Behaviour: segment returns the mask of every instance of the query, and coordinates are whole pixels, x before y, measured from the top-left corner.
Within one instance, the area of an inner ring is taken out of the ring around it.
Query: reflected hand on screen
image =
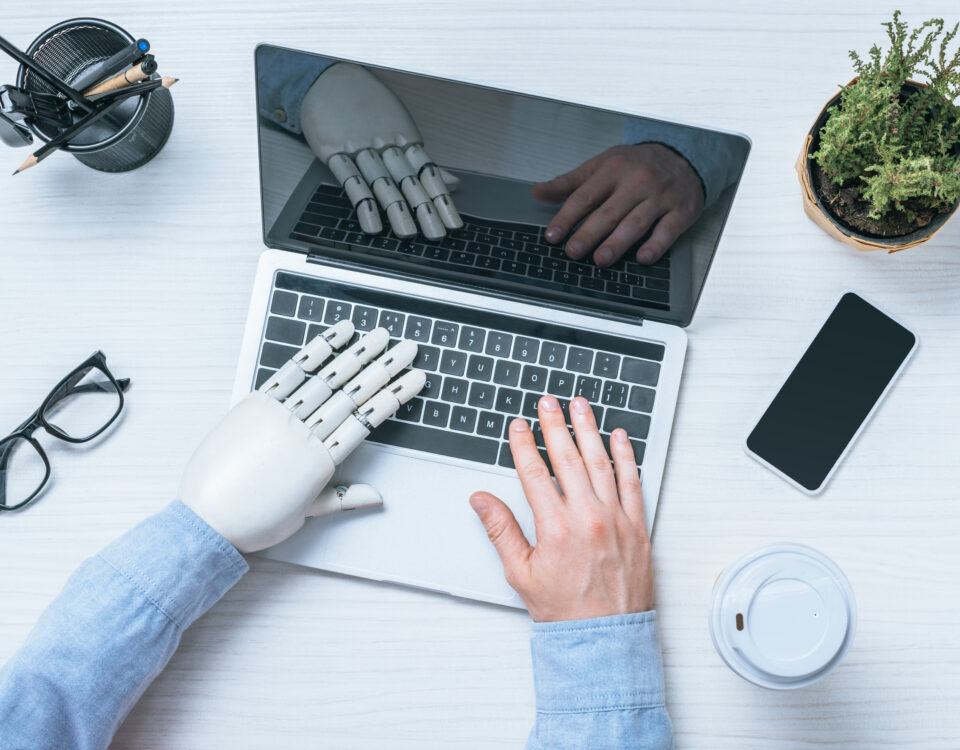
[[[591,255],[598,266],[610,266],[650,232],[648,237],[636,250],[635,261],[648,265],[660,259],[682,233],[696,222],[704,208],[704,190],[699,176],[688,161],[670,148],[659,144],[648,144],[613,146],[574,169],[549,181],[535,184],[532,189],[533,197],[543,202],[564,204],[548,225],[545,236],[550,243],[565,242],[566,253],[570,258],[581,259]]]

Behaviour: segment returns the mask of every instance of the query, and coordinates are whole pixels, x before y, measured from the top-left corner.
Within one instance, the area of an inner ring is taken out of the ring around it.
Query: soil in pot
[[[927,207],[922,208],[911,204],[915,201],[904,201],[904,211],[892,210],[879,220],[869,217],[870,203],[862,197],[859,184],[846,184],[838,186],[825,178],[816,160],[811,160],[813,185],[824,206],[839,221],[865,235],[877,237],[893,237],[906,235],[929,224],[940,212]],[[943,211],[949,211],[953,206],[945,206]]]

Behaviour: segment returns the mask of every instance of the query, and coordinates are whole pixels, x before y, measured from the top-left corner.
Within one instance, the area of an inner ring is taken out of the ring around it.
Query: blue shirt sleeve
[[[654,611],[584,620],[534,624],[531,643],[537,706],[536,722],[527,742],[527,750],[544,750],[551,748],[602,750],[670,750],[673,746],[672,726],[665,707],[662,660]]]
[[[258,111],[263,118],[294,134],[301,135],[300,109],[304,97],[317,78],[338,61],[297,52],[264,46],[257,49],[257,73]]]
[[[161,512],[149,518],[81,565],[40,619],[23,646],[0,671],[0,749],[60,750],[64,748],[87,750],[106,748],[121,722],[176,649],[183,630],[221,598],[249,569],[243,557],[222,537],[185,506],[176,501]]]
[[[667,122],[625,117],[622,126],[624,144],[658,143],[664,145],[683,156],[691,165],[700,178],[704,189],[705,207],[709,206],[717,200],[725,188],[737,181],[746,159],[748,147],[744,139],[720,133]]]

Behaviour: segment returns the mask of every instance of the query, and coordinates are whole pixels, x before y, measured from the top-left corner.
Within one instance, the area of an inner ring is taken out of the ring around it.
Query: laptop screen
[[[257,103],[265,244],[377,272],[405,275],[585,312],[654,319],[686,326],[691,320],[750,148],[745,136],[647,118],[261,44],[256,51]],[[624,108],[642,108],[642,101],[628,101]]]

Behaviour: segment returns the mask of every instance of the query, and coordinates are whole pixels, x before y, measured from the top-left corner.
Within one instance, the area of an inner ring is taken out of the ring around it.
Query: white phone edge
[[[868,297],[852,289],[845,289],[830,308],[797,358],[792,364],[766,402],[743,439],[742,445],[744,453],[801,492],[811,497],[821,494],[875,413],[914,355],[919,345],[919,337],[916,331],[897,317],[889,313]],[[853,294],[869,304],[909,332],[914,338],[913,344],[866,416],[818,487],[811,489],[805,487],[751,450],[747,443],[749,437],[781,391],[786,381],[793,372],[842,299],[848,294]]]

